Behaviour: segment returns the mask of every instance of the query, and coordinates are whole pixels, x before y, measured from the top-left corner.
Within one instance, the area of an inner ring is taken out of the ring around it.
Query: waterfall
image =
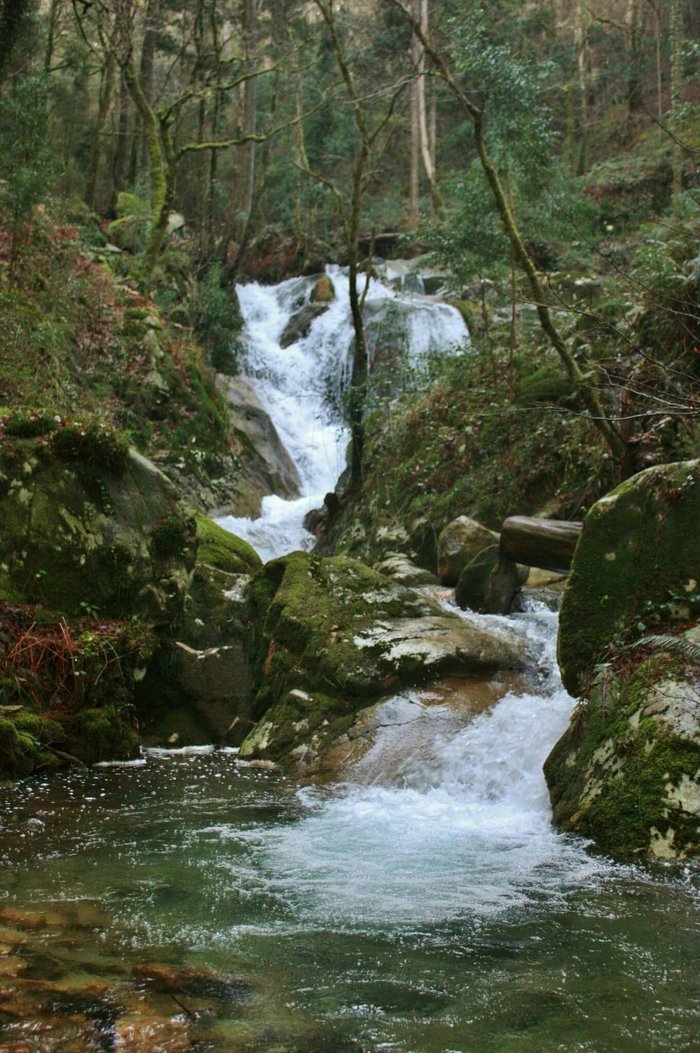
[[[325,494],[333,489],[345,466],[349,433],[343,414],[343,402],[350,380],[353,331],[349,305],[347,273],[335,265],[326,269],[337,294],[327,310],[314,319],[307,334],[283,349],[280,340],[292,316],[308,304],[315,282],[314,278],[294,278],[271,287],[249,282],[237,289],[245,325],[243,335],[245,350],[242,371],[271,419],[302,480],[299,498],[285,501],[275,494],[263,498],[261,515],[256,519],[229,516],[219,519],[221,525],[249,541],[265,561],[290,551],[311,548],[315,540],[302,526],[307,511],[322,505]],[[414,366],[432,354],[447,353],[468,343],[467,329],[457,309],[420,294],[402,293],[374,278],[370,282],[364,308],[369,330],[387,329],[384,340],[406,341],[408,359]]]

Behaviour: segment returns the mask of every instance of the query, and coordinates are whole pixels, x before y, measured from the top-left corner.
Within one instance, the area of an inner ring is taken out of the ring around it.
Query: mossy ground
[[[80,430],[89,419],[96,422],[92,440],[104,422],[186,484],[191,500],[228,473],[234,483],[240,446],[230,426],[227,407],[190,327],[171,325],[150,296],[143,295],[130,281],[112,269],[107,257],[89,243],[87,226],[56,222],[46,211],[39,211],[28,230],[12,279],[0,260],[0,412],[15,415],[17,429],[23,416],[30,430],[38,420],[49,426],[57,414],[67,425],[77,422],[71,443],[68,428],[61,429],[59,443],[64,444],[66,456],[80,456]],[[97,442],[91,441],[89,448],[94,455]],[[0,236],[4,220],[0,213]]]

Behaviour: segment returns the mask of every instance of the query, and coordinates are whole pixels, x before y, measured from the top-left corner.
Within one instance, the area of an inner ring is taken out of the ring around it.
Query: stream
[[[245,1053],[490,1053],[698,1051],[700,1027],[700,884],[696,870],[682,865],[624,866],[608,861],[579,838],[559,835],[552,827],[541,764],[569,719],[573,703],[562,688],[556,664],[556,614],[533,599],[525,612],[501,619],[525,637],[534,662],[526,685],[475,711],[469,682],[453,685],[448,699],[434,689],[407,690],[383,703],[377,734],[365,755],[329,785],[302,786],[269,766],[241,761],[233,749],[148,750],[137,761],[37,776],[0,789],[0,1048],[17,1053],[126,1051],[130,1053]],[[247,370],[300,470],[304,491],[295,502],[268,498],[259,520],[224,520],[268,556],[309,542],[302,516],[332,487],[343,465],[346,437],[336,411],[328,407],[328,377],[346,373],[350,338],[338,304],[315,321],[305,346],[291,351],[287,369],[277,340],[293,307],[309,294],[305,283],[241,289],[249,334]],[[132,969],[145,963],[230,978],[227,982],[191,983],[178,994],[134,980]],[[434,340],[437,320],[459,345],[459,322],[417,295]],[[430,353],[428,338],[412,354]]]

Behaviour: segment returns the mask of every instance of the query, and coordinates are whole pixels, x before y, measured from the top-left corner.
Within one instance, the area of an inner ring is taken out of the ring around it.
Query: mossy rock
[[[169,625],[182,609],[194,561],[195,545],[194,526],[170,481],[150,462],[124,444],[121,438],[104,434],[95,446],[93,434],[75,428],[56,431],[50,440],[6,438],[0,447],[1,467],[5,481],[0,491],[0,592],[70,615],[91,614],[115,618],[141,615],[150,625]],[[69,434],[57,450],[56,437]]]
[[[628,480],[596,503],[586,516],[562,602],[559,633],[558,654],[564,685],[573,696],[581,695],[594,666],[611,642],[635,631],[638,624],[688,617],[700,607],[700,545],[697,538],[700,521],[700,459],[650,468]]]
[[[262,561],[250,544],[222,527],[207,516],[196,512],[195,517],[198,543],[197,562],[230,574],[254,574],[262,565]]]
[[[618,672],[609,666],[600,667],[587,702],[580,704],[566,733],[555,746],[544,767],[557,826],[590,837],[605,851],[621,856],[642,855],[657,858],[685,858],[700,853],[700,667],[688,659],[687,649],[670,643],[649,656],[647,647],[640,652],[640,662]]]
[[[422,594],[394,582],[356,560],[343,557],[328,558],[297,552],[267,564],[252,580],[248,592],[248,626],[247,643],[258,688],[253,716],[264,720],[243,743],[243,754],[275,758],[310,748],[310,740],[319,743],[319,720],[323,725],[324,744],[355,711],[403,685],[420,683],[445,673],[470,673],[503,668],[520,668],[523,660],[521,642],[502,629],[491,632],[469,625]],[[315,712],[322,699],[322,718]]]

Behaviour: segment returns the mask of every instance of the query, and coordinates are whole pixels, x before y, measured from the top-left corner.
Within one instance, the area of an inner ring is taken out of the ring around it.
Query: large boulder
[[[509,614],[512,610],[515,597],[528,579],[530,568],[524,567],[499,554],[498,546],[492,546],[479,553],[464,569],[455,588],[455,600],[462,609],[468,609],[485,614]]]
[[[667,858],[688,856],[700,852],[700,629],[686,627],[697,619],[700,606],[700,546],[697,539],[700,520],[700,460],[653,467],[629,480],[594,505],[585,520],[562,603],[558,654],[566,688],[582,699],[567,730],[544,766],[557,824],[588,835],[609,851]]]
[[[458,617],[427,597],[398,584],[357,561],[341,557],[327,559],[303,553],[296,553],[268,564],[254,577],[249,590],[249,644],[258,688],[254,713],[261,719],[241,747],[241,755],[276,759],[289,755],[297,762],[347,730],[356,711],[402,685],[423,682],[446,672],[465,674],[522,667],[523,655],[521,639],[503,629],[485,630]]]
[[[138,749],[134,695],[157,646],[183,614],[188,601],[197,544],[194,519],[183,506],[173,484],[152,464],[127,445],[121,437],[96,423],[66,424],[34,416],[7,418],[0,448],[0,636],[4,645],[0,657],[0,774],[18,775],[58,762],[85,763],[133,756]]]
[[[456,586],[466,566],[474,560],[485,550],[491,548],[497,552],[499,535],[466,516],[461,516],[448,524],[441,532],[438,539],[438,574],[443,584],[450,586]]]
[[[128,618],[138,615],[154,628],[170,625],[183,607],[195,559],[196,541],[194,521],[183,506],[175,488],[163,473],[115,434],[99,427],[75,425],[50,429],[36,436],[5,435],[0,450],[0,597],[37,604],[70,615],[88,614]]]
[[[233,745],[240,743],[250,729],[253,692],[251,669],[243,644],[244,635],[242,594],[245,583],[262,565],[260,558],[248,543],[225,530],[206,516],[196,513],[198,546],[196,562],[184,612],[156,654],[138,691],[138,706],[142,729],[142,738],[146,745],[179,746],[215,743]]]
[[[552,800],[554,820],[560,828],[592,837],[605,851],[625,855],[645,855],[657,858],[683,858],[700,853],[700,626],[678,636],[661,635],[644,639],[637,651],[628,651],[618,663],[601,667],[590,687],[588,701],[580,704],[569,727],[548,758],[544,769]]]
[[[597,502],[587,514],[562,602],[558,650],[563,682],[573,696],[581,695],[592,669],[611,641],[622,638],[646,616],[658,618],[685,618],[700,607],[700,459],[649,468],[627,481]]]
[[[262,497],[271,493],[287,498],[299,496],[301,482],[295,466],[282,442],[268,413],[264,410],[250,384],[238,376],[234,378],[222,375],[218,377],[218,382],[224,393],[235,431],[245,450],[245,456],[240,465],[240,477],[237,481],[238,495],[222,510],[240,516],[255,516],[260,514]]]

